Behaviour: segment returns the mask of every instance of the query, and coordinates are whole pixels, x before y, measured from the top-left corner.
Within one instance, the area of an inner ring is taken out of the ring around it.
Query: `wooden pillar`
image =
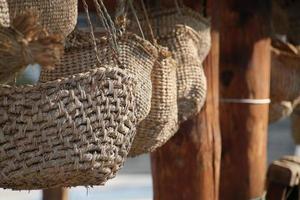
[[[221,101],[220,108],[222,143],[221,179],[220,186],[220,200],[247,200],[262,196],[265,188],[266,160],[268,116],[268,103],[264,99],[269,99],[270,69],[270,41],[269,37],[270,31],[270,0],[221,0],[221,21],[220,42],[221,61],[220,64],[220,80],[221,78],[220,93]]]
[[[68,200],[68,189],[62,188],[53,188],[55,189],[51,189],[43,190],[43,200]]]
[[[219,181],[219,173],[221,146],[219,124],[219,76],[219,35],[217,27],[218,15],[217,0],[211,0],[210,3],[213,7],[211,15],[212,17],[212,49],[204,64],[206,74],[208,83],[208,91],[206,104],[201,113],[193,119],[184,123],[177,134],[165,145],[151,155],[154,192],[154,200],[214,200],[218,199]]]

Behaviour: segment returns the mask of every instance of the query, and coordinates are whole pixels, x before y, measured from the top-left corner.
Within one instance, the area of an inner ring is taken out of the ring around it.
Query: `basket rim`
[[[154,57],[158,57],[158,51],[156,47],[150,42],[147,40],[142,38],[136,34],[131,32],[127,32],[127,31],[121,35],[118,36],[117,41],[127,41],[136,42],[140,44],[144,49],[146,51]],[[73,49],[82,49],[83,46],[86,47],[92,46],[93,45],[92,41],[85,41],[80,44],[81,45],[75,46],[71,45],[70,47],[64,49],[67,51],[65,52],[70,51]],[[100,38],[96,38],[96,41],[97,45],[102,46],[108,46],[110,42],[108,36],[101,36]],[[75,33],[80,34],[85,37],[85,36],[89,36],[90,32],[86,32],[76,29],[72,32]]]
[[[92,76],[102,73],[117,73],[127,77],[131,80],[134,81],[134,77],[122,69],[113,67],[108,65],[109,66],[103,66],[91,69],[87,70],[89,71],[77,73],[69,76],[59,78],[55,80],[44,82],[39,82],[35,84],[27,84],[16,86],[14,85],[0,84],[0,93],[1,95],[1,90],[6,90],[8,89],[15,90],[38,89],[39,88],[43,89],[54,86],[59,87],[59,85],[61,85],[71,81],[77,81],[84,78],[89,78]]]

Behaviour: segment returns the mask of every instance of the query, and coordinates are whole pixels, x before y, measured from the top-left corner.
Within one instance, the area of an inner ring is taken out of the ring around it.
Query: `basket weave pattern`
[[[162,146],[171,137],[175,134],[178,128],[177,98],[176,77],[176,68],[177,64],[172,57],[166,57],[161,55],[157,61],[153,68],[152,75],[152,92],[151,109],[149,115],[138,125],[137,129],[137,133],[133,142],[132,147],[130,151],[130,156],[135,156],[140,154],[154,151],[158,147]]]
[[[151,103],[151,93],[152,89],[151,78],[151,74],[153,66],[157,58],[157,51],[153,45],[137,36],[133,34],[127,33],[118,39],[118,44],[120,52],[118,58],[121,63],[123,68],[135,78],[137,83],[136,89],[137,115],[138,122],[142,121],[147,116],[150,111]],[[90,38],[89,34],[80,33],[83,35],[76,37],[81,37],[85,41],[75,43],[75,46],[69,45],[69,49],[66,49],[65,54],[61,60],[61,62],[56,68],[56,70],[49,71],[43,69],[40,80],[45,81],[54,80],[58,78],[85,71],[97,67],[97,60],[92,42],[88,42],[86,38]],[[99,58],[103,64],[115,64],[116,60],[109,44],[107,40],[103,39],[102,41],[98,40]]]
[[[85,186],[102,184],[108,179],[112,178],[122,165],[129,151],[135,132],[136,123],[134,90],[135,86],[134,80],[122,70],[107,68],[96,68],[87,72],[49,82],[31,86],[14,87],[8,86],[1,86],[0,91],[0,145],[0,187],[16,189],[38,189],[42,188],[85,185]]]
[[[9,16],[9,12],[8,7],[7,0],[0,0],[0,25],[7,27],[9,26],[10,22]]]
[[[77,14],[78,16],[77,10],[78,0],[8,0],[9,10],[11,20],[17,15],[27,10],[35,11],[39,15],[41,24],[46,28],[48,32],[53,33],[61,34],[65,36],[71,33],[74,29],[77,23]]]

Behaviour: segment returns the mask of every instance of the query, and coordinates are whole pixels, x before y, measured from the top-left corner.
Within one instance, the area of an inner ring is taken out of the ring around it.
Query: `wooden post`
[[[220,47],[221,54],[220,73],[221,82],[220,91],[221,102],[220,109],[222,140],[222,161],[221,165],[220,200],[247,200],[262,196],[265,188],[265,179],[267,158],[266,153],[268,118],[268,110],[269,106],[265,99],[269,99],[270,69],[270,12],[271,8],[269,0],[221,0],[221,21],[222,27],[220,33],[221,42]]]
[[[200,114],[193,119],[184,123],[177,134],[164,146],[151,154],[153,182],[154,188],[154,200],[214,200],[218,199],[219,181],[219,173],[221,146],[219,124],[219,112],[218,108],[219,102],[219,65],[219,35],[217,27],[218,15],[217,0],[211,0],[210,3],[213,7],[211,10],[212,22],[212,50],[204,64],[208,83],[208,91],[206,105]]]
[[[43,190],[43,200],[68,200],[68,189],[62,188],[55,188],[53,189],[49,189]]]

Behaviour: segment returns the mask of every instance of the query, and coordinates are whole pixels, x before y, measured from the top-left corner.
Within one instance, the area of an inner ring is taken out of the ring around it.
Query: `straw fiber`
[[[135,134],[136,120],[134,112],[135,106],[134,89],[135,82],[123,70],[108,67],[94,69],[68,77],[45,83],[41,83],[33,86],[26,86],[14,87],[1,85],[0,90],[0,166],[1,170],[0,177],[0,187],[16,189],[38,189],[42,188],[99,185],[105,183],[108,179],[113,178],[124,162]]]
[[[98,52],[98,56],[102,64],[115,64],[117,59],[121,63],[118,67],[122,68],[134,77],[137,83],[136,96],[137,107],[136,109],[138,122],[142,121],[148,114],[150,112],[152,91],[151,76],[151,72],[154,64],[157,58],[157,50],[150,43],[131,33],[125,33],[118,40],[119,55],[116,55],[113,51],[108,40],[104,38],[97,40]],[[65,76],[88,70],[97,66],[97,60],[94,48],[93,43],[90,39],[90,33],[80,33],[76,31],[68,39],[67,46],[69,47],[65,50],[65,54],[61,60],[60,64],[56,67],[56,70],[43,70],[41,76],[41,81],[47,81],[56,79]]]
[[[50,66],[58,62],[62,53],[63,49],[63,41],[61,36],[59,35],[48,34],[42,27],[37,24],[37,16],[30,12],[27,12],[17,16],[12,22],[11,27],[0,27],[0,83],[14,83],[16,77],[22,73],[26,68],[29,64],[33,64],[38,63],[44,67]]]
[[[29,10],[36,12],[39,16],[40,22],[50,33],[58,33],[66,36],[73,31],[77,22],[77,10],[78,0],[7,0],[9,7],[10,19],[13,19],[17,15],[24,12],[24,11]]]

